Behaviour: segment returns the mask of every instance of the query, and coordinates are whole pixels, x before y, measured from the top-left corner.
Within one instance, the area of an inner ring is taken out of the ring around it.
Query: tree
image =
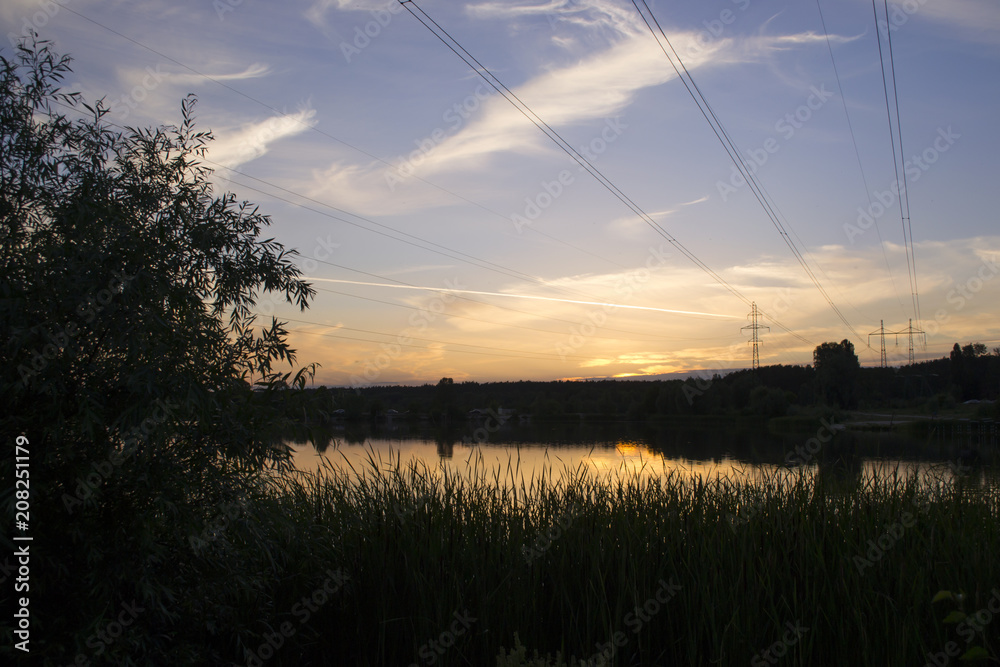
[[[988,349],[986,345],[982,343],[971,343],[962,347],[962,354],[968,358],[974,358],[984,356],[988,354]]]
[[[457,409],[455,405],[456,390],[453,378],[447,377],[442,377],[436,385],[434,393],[434,403],[436,411],[441,415],[443,419],[449,419],[457,416]]]
[[[815,348],[813,358],[820,394],[829,405],[845,408],[852,408],[857,406],[857,381],[860,374],[860,364],[852,343],[845,338],[840,343],[830,342],[823,343]]]
[[[987,346],[982,343],[971,343],[964,346],[955,343],[950,355],[952,380],[959,399],[965,400],[984,397],[988,378],[989,363]]]
[[[120,664],[154,663],[169,654],[177,664],[213,659],[197,653],[197,640],[247,613],[234,600],[258,594],[274,556],[220,549],[217,557],[233,559],[220,569],[186,547],[220,508],[261,490],[263,467],[288,467],[290,451],[277,435],[289,407],[315,366],[280,374],[274,366],[296,359],[281,322],[259,327],[252,309],[263,292],[275,292],[304,310],[315,293],[293,262],[295,252],[259,235],[271,220],[251,204],[213,193],[209,170],[199,161],[213,135],[195,129],[193,97],[182,101],[180,127],[115,131],[105,122],[106,107],[60,91],[59,83],[70,70],[70,58],[53,54],[47,42],[23,42],[12,60],[0,55],[0,393],[5,407],[0,426],[6,443],[23,436],[30,459],[33,546],[31,612],[42,628],[33,638],[32,653],[49,662],[70,663],[96,627],[105,628],[129,602],[144,609],[127,637],[105,648],[103,659]],[[3,457],[3,479],[13,479],[12,457]],[[8,490],[2,500],[8,516],[13,516],[14,497]],[[241,581],[218,574],[244,568]]]

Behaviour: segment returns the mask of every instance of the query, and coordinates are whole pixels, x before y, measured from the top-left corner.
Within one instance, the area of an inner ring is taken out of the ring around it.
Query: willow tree
[[[261,235],[271,220],[253,205],[213,191],[209,169],[200,161],[213,135],[195,128],[193,97],[181,102],[180,125],[148,129],[116,128],[105,120],[106,108],[59,89],[71,60],[53,53],[46,42],[23,42],[10,59],[0,53],[0,389],[4,445],[12,448],[17,435],[26,440],[30,461],[33,653],[54,664],[69,664],[78,654],[140,664],[169,654],[180,660],[197,649],[192,637],[238,613],[241,585],[250,590],[268,574],[244,563],[241,582],[220,580],[213,590],[204,557],[186,546],[220,507],[233,506],[260,485],[259,470],[287,466],[290,452],[274,432],[283,411],[261,395],[287,396],[302,388],[313,367],[282,373],[279,366],[295,361],[281,322],[258,323],[252,310],[263,293],[273,291],[304,310],[315,293],[293,262],[296,253]],[[93,635],[121,613],[122,603],[143,608],[130,632],[105,647]],[[11,459],[4,456],[5,517],[13,516]],[[4,620],[4,645],[9,651],[11,627]],[[220,558],[235,534],[220,540]],[[4,536],[6,554],[14,547]]]

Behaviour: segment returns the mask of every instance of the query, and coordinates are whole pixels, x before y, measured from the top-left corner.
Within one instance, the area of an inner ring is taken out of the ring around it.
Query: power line
[[[205,158],[201,159],[206,162],[316,204],[351,216],[368,223],[441,249],[429,248],[404,238],[399,238],[388,233],[366,227],[361,224],[333,214],[310,207],[224,176],[219,177],[236,185],[322,216],[348,224],[372,233],[384,236],[403,243],[485,269],[501,273],[520,280],[525,280],[553,289],[594,299],[597,297],[570,289],[553,285],[541,278],[503,267],[498,264],[408,233],[310,197]],[[75,107],[56,101],[57,105],[75,111]],[[124,130],[128,129],[106,120],[107,125]],[[464,257],[457,257],[448,253],[455,253]],[[322,261],[312,257],[316,261]]]
[[[751,300],[744,295],[670,234],[559,134],[440,25],[412,0],[399,0],[409,13],[426,28],[530,122],[534,125],[583,169],[589,173],[604,187],[656,232],[662,236],[692,262],[744,303],[751,305]],[[776,324],[790,334],[811,345],[811,343],[772,318]]]
[[[909,208],[905,168],[903,169],[902,184],[901,188],[899,171],[900,161],[905,159],[901,139],[901,132],[899,126],[899,111],[894,68],[891,49],[891,30],[886,2],[885,7],[890,64],[892,76],[893,98],[895,102],[896,126],[900,141],[900,155],[896,154],[896,139],[893,133],[892,110],[890,103],[887,77],[878,20],[876,0],[872,0],[873,10],[886,108],[894,171],[897,187],[900,191],[900,209],[901,221],[913,310],[916,320],[920,321],[915,268],[913,260],[911,229],[909,225]]]
[[[859,169],[860,174],[866,197],[869,203],[869,211],[873,210],[874,206],[871,197],[871,193],[865,173],[856,138],[846,101],[829,34],[821,6],[820,0],[816,0],[817,8],[824,33],[843,108]],[[902,311],[902,304],[885,248],[885,244],[883,240],[877,218],[873,216],[873,221],[880,247],[893,290],[897,297],[897,301]]]
[[[259,105],[281,117],[301,125],[306,130],[315,132],[388,167],[395,168],[395,165],[384,159],[284,112],[271,105],[167,55],[83,14],[60,4],[63,9],[158,56],[246,99]],[[463,196],[431,181],[414,174],[412,177],[434,188],[485,211],[509,223],[509,219],[500,213],[480,203]],[[621,268],[626,268],[621,264],[608,258],[601,256],[537,229],[529,227],[529,232],[537,234],[553,241]]]
[[[593,297],[575,290],[552,285],[542,278],[504,267],[498,264],[408,233],[359,215],[345,211],[331,205],[243,173],[232,168],[224,167],[249,178],[319,205],[347,214],[371,224],[436,247],[437,249],[424,246],[363,225],[345,218],[315,209],[229,178],[224,179],[237,185],[320,215],[337,220],[375,234],[381,235],[394,240],[491,271],[496,272],[521,280],[526,280],[543,286],[572,294]],[[208,160],[204,161],[219,164]]]
[[[250,175],[233,168],[225,166],[203,157],[204,161],[215,165],[277,189],[313,202],[319,205],[353,216],[370,223],[431,244],[449,250],[448,248],[414,235],[408,234],[369,219],[306,196],[262,179]],[[356,223],[326,212],[317,210],[299,203],[295,202],[226,177],[220,177],[225,180],[248,189],[311,212],[356,226],[367,231],[385,236],[426,250],[436,251],[376,230],[372,230]],[[576,326],[581,323],[545,315],[541,315],[522,310],[498,305],[476,299],[452,294],[454,298],[478,304],[501,309],[538,318],[554,320]],[[412,285],[389,277],[334,263],[310,256],[305,256],[314,261],[361,274],[397,283],[402,286],[415,287]],[[402,305],[329,289],[316,287],[317,291],[323,291],[396,306],[409,307]],[[648,335],[641,332],[617,329],[609,327],[600,327],[607,331],[615,331],[642,336]],[[551,333],[560,333],[508,323],[500,326],[507,326]],[[486,323],[497,324],[497,323],[470,317],[451,314],[446,314],[447,317],[461,317]],[[647,342],[635,339],[612,338],[592,335],[591,338],[599,338],[609,340],[631,340],[635,342]],[[550,287],[546,282],[541,279],[522,274],[526,278]],[[70,110],[77,111],[74,107],[57,101],[56,104]],[[112,122],[105,121],[110,126],[125,130],[127,129]],[[702,338],[682,339],[678,338],[670,340],[705,340]],[[498,268],[482,267],[492,270],[501,270],[504,268],[494,264]],[[566,289],[562,291],[589,296],[585,294]],[[660,338],[655,338],[651,340],[668,340]],[[471,259],[477,259],[473,256],[468,255]],[[456,250],[454,252],[466,254]],[[467,261],[460,258],[451,258]]]
[[[917,321],[921,321],[917,275],[912,232],[906,170],[904,163],[903,175],[902,202],[905,206],[905,223],[904,238],[908,238],[909,246],[909,257],[912,269],[912,285],[913,291],[912,295]],[[896,126],[900,152],[900,160],[905,160],[905,151],[903,145],[901,129],[901,117],[899,105],[897,82],[895,70],[891,34],[891,28],[889,30],[887,0],[883,0],[887,21],[887,38],[893,89],[894,106],[896,115]],[[902,214],[904,206],[900,206]]]
[[[387,161],[362,149],[317,128],[283,112],[280,110],[251,96],[221,81],[195,69],[174,58],[171,57],[121,33],[70,8],[65,8],[69,12],[124,39],[179,66],[220,86],[234,93],[266,108],[280,116],[294,121],[302,125],[307,129],[313,131],[347,147],[371,158],[376,161],[391,167],[394,166]],[[669,234],[653,220],[643,212],[647,224],[651,224],[656,229],[673,245],[693,262],[716,279],[722,285],[735,294],[739,298],[747,302],[747,299],[703,262],[691,253],[681,244]],[[506,222],[508,220],[504,216],[472,200],[466,198],[456,193],[418,176],[415,176],[415,178],[431,186],[499,217]],[[544,233],[539,230],[531,228],[530,230],[554,241],[603,260],[608,262],[617,266],[623,266],[618,263],[590,252],[586,250],[575,246],[553,236]],[[269,193],[264,192],[247,185],[232,181],[232,182],[255,191],[280,199],[294,206],[298,206],[324,215],[328,215],[303,206],[300,204],[286,200]],[[788,333],[805,343],[812,344],[811,342],[792,331],[776,320],[772,319],[776,324]],[[244,176],[265,183],[266,182],[243,173]],[[439,245],[418,237],[412,237],[434,245]],[[346,220],[332,216],[328,216],[341,220],[350,224],[357,224]],[[590,172],[597,178],[603,177],[603,174]],[[479,303],[483,303],[475,300],[462,297],[456,297]],[[493,265],[503,272],[505,269],[499,265]],[[582,167],[587,168],[588,166],[592,167],[587,161],[586,164],[581,164]],[[485,304],[495,307],[504,308],[504,307],[493,304]],[[393,230],[404,235],[406,233],[398,230]],[[406,242],[404,239],[395,238],[395,240]],[[284,189],[272,184],[268,184],[279,189]],[[555,287],[546,283],[542,283],[549,287]],[[531,313],[525,313],[537,317],[539,316]],[[360,219],[367,220],[359,216],[354,216]],[[506,308],[509,310],[516,311],[516,309]],[[572,324],[580,324],[576,322],[569,322]],[[292,193],[298,196],[303,196],[296,193]],[[461,251],[452,251],[462,254]],[[426,250],[432,250],[428,248],[422,248]],[[608,184],[613,186],[609,180]],[[483,269],[489,267],[479,267]],[[559,318],[549,318],[553,320]],[[291,193],[293,191],[285,190]],[[521,275],[527,276],[526,273]],[[487,260],[479,260],[484,262]],[[378,233],[373,230],[368,230]],[[321,205],[328,206],[326,204]]]
[[[804,271],[838,317],[860,341],[860,335],[829,296],[797,247],[769,202],[762,188],[733,141],[696,83],[645,0],[641,0],[650,18],[640,9],[637,0],[632,0],[634,6],[681,81],[703,115],[731,159],[745,180],[766,214]],[[673,58],[660,41],[657,30],[673,54]]]

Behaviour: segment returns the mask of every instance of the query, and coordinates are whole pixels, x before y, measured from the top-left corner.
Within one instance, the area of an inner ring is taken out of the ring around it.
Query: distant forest
[[[630,419],[685,415],[746,415],[774,417],[800,413],[811,408],[848,409],[903,409],[933,414],[968,401],[995,401],[1000,393],[1000,347],[990,351],[982,343],[956,344],[948,357],[897,367],[861,367],[850,341],[826,343],[815,348],[813,365],[774,365],[728,373],[672,380],[615,379],[588,381],[455,382],[449,378],[421,386],[373,386],[354,388],[320,388],[312,390],[311,403],[318,412],[350,420],[377,419],[396,413],[434,419],[463,419],[474,409],[508,410],[537,419],[593,418]],[[979,411],[980,417],[1000,418],[1000,403],[984,404]]]

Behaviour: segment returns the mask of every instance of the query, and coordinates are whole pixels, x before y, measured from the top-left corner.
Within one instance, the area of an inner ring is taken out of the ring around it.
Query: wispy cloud
[[[336,163],[317,173],[313,193],[335,195],[346,205],[359,207],[372,214],[395,213],[405,209],[411,211],[422,203],[410,198],[415,179],[411,175],[429,179],[443,172],[477,170],[488,166],[492,157],[507,153],[538,155],[556,151],[538,129],[498,94],[483,101],[480,109],[463,127],[420,152],[418,162],[405,155],[391,160],[396,169],[377,162],[366,165]],[[621,114],[643,89],[661,85],[677,77],[650,36],[630,30],[625,21],[608,20],[620,34],[617,42],[568,65],[543,67],[541,73],[512,90],[545,122],[558,129],[595,123],[595,134],[605,129],[603,121]],[[732,65],[766,57],[771,49],[798,43],[806,44],[823,38],[810,33],[772,37],[757,36],[745,39],[720,39],[708,45],[701,44],[696,32],[677,32],[670,37],[678,51],[691,53],[684,61],[690,71],[709,65]],[[503,5],[488,3],[475,10],[484,16],[533,11],[550,5]],[[431,205],[444,201],[439,194],[422,195],[423,203]],[[407,177],[396,180],[392,172],[406,169]],[[392,181],[392,191],[406,196],[387,197]]]
[[[270,146],[283,139],[297,135],[311,128],[315,123],[314,118],[316,111],[310,108],[304,108],[296,113],[272,117],[262,121],[246,124],[230,131],[216,131],[216,139],[211,145],[209,156],[213,161],[228,167],[235,167],[260,157],[267,153]]]
[[[216,72],[208,71],[201,74],[196,74],[187,72],[173,73],[166,74],[166,78],[173,83],[182,84],[201,84],[210,83],[210,79],[221,81],[237,81],[264,77],[271,73],[270,66],[260,63],[253,63],[241,72]]]
[[[966,36],[976,41],[1000,45],[1000,5],[994,0],[952,0],[946,3],[931,2],[921,3],[920,8],[915,14],[919,17],[926,17],[938,22],[945,23],[961,29]],[[897,22],[910,18],[907,14],[897,9],[898,19],[890,12],[890,25],[895,17]]]
[[[593,31],[605,31],[612,35],[625,36],[638,34],[641,24],[639,18],[627,5],[621,5],[595,0],[552,0],[548,2],[486,2],[470,5],[466,9],[467,14],[477,19],[499,19],[507,21],[518,18],[544,16],[554,24],[564,24]]]
[[[604,130],[603,120],[612,118],[626,108],[640,90],[664,83],[676,76],[651,40],[631,37],[571,65],[549,69],[514,89],[515,94],[533,109],[536,114],[552,126],[556,128],[602,120],[595,133]],[[484,167],[491,157],[503,153],[536,154],[551,151],[544,136],[517,110],[497,94],[483,102],[480,111],[460,130],[446,137],[419,155],[419,166],[402,155],[391,162],[411,168],[418,175],[425,178],[441,172]],[[335,193],[342,198],[348,191],[352,206],[374,206],[369,212],[396,212],[397,198],[387,197],[387,168],[384,164],[352,165],[338,162],[318,174],[315,191]],[[688,68],[696,68],[722,50],[731,47],[732,41],[720,40],[688,63]],[[695,39],[693,33],[679,36],[680,41]],[[413,184],[413,179],[404,179],[403,188]],[[406,208],[413,210],[414,201],[407,199]]]
[[[325,33],[329,33],[331,27],[327,15],[332,11],[351,11],[396,10],[397,0],[315,0],[304,13],[305,18],[316,27]]]

